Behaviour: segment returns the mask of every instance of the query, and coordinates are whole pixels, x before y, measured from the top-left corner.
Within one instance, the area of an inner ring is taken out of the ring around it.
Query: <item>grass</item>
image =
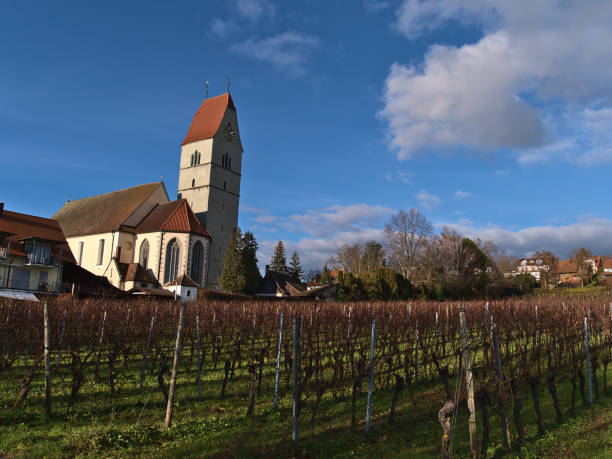
[[[351,404],[348,395],[336,401],[327,390],[318,411],[313,430],[310,424],[312,397],[305,400],[300,419],[300,440],[297,452],[291,440],[291,424],[290,389],[282,378],[280,408],[275,413],[271,410],[273,371],[267,368],[253,416],[245,416],[248,390],[248,374],[242,369],[237,371],[225,398],[219,398],[222,370],[204,372],[202,401],[198,403],[193,368],[185,357],[183,372],[179,374],[174,420],[171,429],[162,428],[166,404],[156,385],[155,376],[149,373],[142,393],[138,390],[140,362],[133,360],[117,380],[118,393],[111,396],[104,378],[105,366],[101,368],[100,379],[95,381],[90,367],[77,404],[69,406],[68,401],[71,379],[67,367],[54,372],[52,415],[46,416],[43,409],[43,382],[40,370],[33,381],[29,396],[20,408],[13,407],[18,391],[18,382],[29,369],[19,365],[0,373],[0,457],[117,457],[121,456],[140,457],[288,457],[298,454],[305,457],[432,457],[438,455],[441,436],[436,414],[445,401],[442,385],[435,381],[424,382],[402,392],[393,426],[387,422],[393,390],[377,386],[374,393],[372,431],[365,435],[364,422],[366,397],[364,392],[357,401],[358,425],[351,429]],[[503,450],[499,417],[492,416],[488,456],[545,457],[612,457],[612,387],[590,407],[577,406],[574,414],[569,413],[571,385],[565,381],[558,383],[559,398],[564,409],[565,423],[556,423],[550,396],[543,388],[540,395],[546,433],[538,439],[531,399],[526,392],[521,395],[523,403],[522,415],[526,433],[525,445],[508,453]],[[467,410],[463,401],[458,413],[454,452],[459,457],[469,457],[469,441],[467,429]],[[598,386],[603,387],[601,371]]]

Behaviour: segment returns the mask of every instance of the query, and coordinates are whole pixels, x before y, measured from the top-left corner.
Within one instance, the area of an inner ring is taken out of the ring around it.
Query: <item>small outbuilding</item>
[[[176,279],[176,281],[170,283],[166,283],[164,286],[166,289],[176,294],[183,301],[195,301],[197,298],[198,289],[201,287],[195,281],[185,274],[183,274]]]

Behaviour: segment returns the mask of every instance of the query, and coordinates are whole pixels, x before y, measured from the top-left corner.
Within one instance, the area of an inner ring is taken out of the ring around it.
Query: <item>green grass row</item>
[[[138,391],[140,376],[138,362],[134,361],[118,378],[116,395],[111,396],[105,379],[106,367],[102,365],[99,380],[93,379],[93,369],[89,368],[78,402],[71,407],[68,402],[71,379],[67,367],[54,373],[52,415],[44,415],[42,374],[35,375],[29,396],[20,408],[12,407],[19,391],[18,382],[26,373],[27,367],[17,366],[0,374],[0,456],[19,457],[229,457],[290,457],[296,453],[291,438],[291,393],[282,377],[280,410],[272,412],[273,377],[272,368],[267,368],[253,416],[247,417],[248,375],[244,369],[238,370],[223,399],[219,397],[223,373],[221,369],[204,373],[202,402],[198,400],[193,371],[179,373],[174,420],[171,429],[162,428],[166,402],[157,387],[156,376],[148,373],[143,392]],[[351,401],[349,392],[336,401],[329,390],[325,392],[312,427],[311,420],[313,397],[305,399],[300,417],[300,437],[297,454],[307,457],[433,457],[438,454],[442,431],[437,421],[437,413],[445,401],[442,385],[436,381],[426,382],[404,389],[400,397],[395,422],[389,426],[388,419],[393,389],[376,388],[373,398],[373,424],[370,434],[364,434],[366,381],[357,402],[358,425],[351,427]],[[549,394],[543,387],[540,395],[546,434],[538,439],[531,398],[526,390],[521,391],[526,439],[524,448],[504,452],[499,417],[494,414],[491,420],[491,435],[488,456],[549,457],[612,457],[612,387],[591,406],[583,407],[578,394],[576,412],[569,413],[571,386],[568,381],[560,381],[558,390],[565,417],[565,423],[557,424]],[[465,403],[461,403],[458,414],[454,450],[456,457],[469,457],[468,415]],[[600,371],[599,386],[603,389],[603,379]],[[612,380],[612,371],[608,370],[608,381]]]

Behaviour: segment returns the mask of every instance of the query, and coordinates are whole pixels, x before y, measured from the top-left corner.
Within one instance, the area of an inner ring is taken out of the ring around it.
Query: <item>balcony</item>
[[[47,253],[35,252],[37,253],[28,253],[24,261],[24,265],[30,266],[33,265],[54,267],[58,266],[59,262],[58,258]]]
[[[42,292],[55,293],[58,286],[57,282],[43,282],[27,279],[21,278],[12,278],[9,283],[8,288],[15,290],[20,290],[36,292]]]

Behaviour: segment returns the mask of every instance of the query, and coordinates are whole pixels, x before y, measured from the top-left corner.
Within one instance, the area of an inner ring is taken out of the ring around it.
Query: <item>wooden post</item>
[[[371,407],[372,395],[374,372],[374,354],[375,350],[376,328],[376,321],[377,320],[373,319],[371,329],[371,335],[370,358],[370,369],[367,400],[366,419],[365,430],[368,434],[370,429]]]
[[[298,373],[299,363],[299,341],[300,321],[297,317],[293,317],[293,344],[292,354],[293,359],[292,372],[293,398],[293,411],[292,409],[293,420],[292,439],[294,443],[294,447],[297,448],[298,442],[298,425],[299,403]]]
[[[152,338],[152,334],[155,321],[158,309],[157,305],[151,320],[150,328],[148,334],[147,343],[145,351],[142,365],[141,369],[140,386],[140,391],[142,391],[145,376],[145,372],[147,363],[148,353],[149,352]]]
[[[168,396],[168,400],[165,419],[165,426],[166,428],[170,427],[173,413],[173,404],[175,392],[178,367],[181,350],[184,318],[186,306],[186,302],[183,301],[180,308],[179,321],[177,331],[172,373]]]
[[[61,355],[61,348],[65,331],[66,323],[67,310],[65,308],[64,310],[62,324],[59,340],[58,348],[59,348],[56,360],[56,368],[60,367],[59,366]]]
[[[97,355],[97,359],[94,377],[96,378],[98,377],[100,364],[102,347],[104,334],[105,324],[105,323],[107,316],[107,311],[104,311],[100,334],[98,351]]]
[[[202,364],[201,359],[201,338],[200,334],[199,313],[199,304],[196,311],[196,329],[197,351],[197,375],[198,397],[198,401],[201,401],[202,397],[201,372],[201,368]]]
[[[504,380],[501,355],[498,332],[496,325],[492,317],[491,318],[491,335],[494,359],[498,382],[498,398],[500,406],[500,415],[502,427],[503,439],[505,448],[509,450],[511,446],[511,438],[507,415],[506,404],[506,399],[504,385]]]
[[[588,389],[589,401],[591,405],[593,403],[592,374],[590,357],[589,334],[588,322],[587,317],[584,317],[584,335],[586,354],[587,379],[588,385]]]
[[[280,374],[280,369],[282,346],[282,338],[284,319],[284,315],[282,312],[280,315],[279,340],[278,345],[277,358],[275,380],[274,393],[273,406],[273,410],[277,410],[278,398],[278,394]]]
[[[44,302],[44,350],[45,372],[45,382],[44,386],[45,392],[45,396],[44,403],[45,413],[49,414],[51,410],[51,379],[50,358],[51,336],[49,314],[47,302]]]
[[[473,376],[471,368],[471,358],[468,337],[468,331],[465,312],[465,305],[461,302],[460,309],[460,328],[462,345],[463,361],[464,365],[468,407],[470,413],[469,422],[470,444],[472,455],[472,457],[477,458],[479,453],[478,446],[478,436],[476,420],[476,412],[474,394],[474,385]]]

